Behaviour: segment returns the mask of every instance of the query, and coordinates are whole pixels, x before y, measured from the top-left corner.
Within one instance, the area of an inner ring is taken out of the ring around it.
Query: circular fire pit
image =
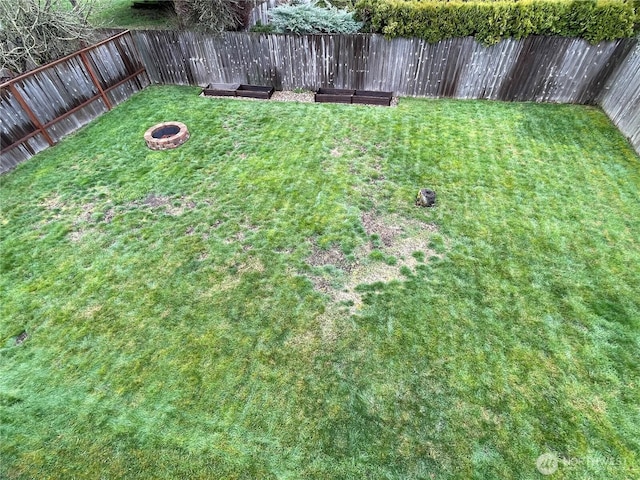
[[[186,125],[180,122],[163,122],[165,123],[158,124],[148,129],[144,135],[144,138],[148,147],[153,150],[163,150],[176,148],[188,140],[190,135]]]

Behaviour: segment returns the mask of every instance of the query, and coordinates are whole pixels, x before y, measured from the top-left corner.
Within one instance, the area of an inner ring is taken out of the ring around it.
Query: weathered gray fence
[[[186,84],[203,86],[209,83],[246,83],[270,85],[278,89],[333,87],[393,91],[401,95],[433,97],[476,98],[515,101],[534,101],[590,104],[595,102],[608,77],[633,47],[636,41],[627,39],[592,45],[583,40],[557,37],[532,37],[520,40],[507,39],[494,46],[483,46],[470,37],[444,40],[432,45],[420,39],[387,39],[377,35],[283,35],[230,32],[215,36],[188,32],[164,31],[138,31],[133,34],[152,82],[163,84]]]
[[[150,84],[141,61],[129,32],[123,32],[118,35],[0,85],[0,173],[8,170],[42,150],[56,143],[64,136],[74,131]]]
[[[603,109],[626,137],[630,140],[636,151],[640,154],[640,43],[611,76],[602,92],[599,102]]]
[[[640,154],[640,46],[634,50],[637,40],[629,39],[591,45],[582,40],[556,37],[532,37],[521,40],[508,39],[488,48],[469,38],[458,38],[430,44],[418,39],[388,39],[375,35],[274,35],[233,32],[216,35],[170,31],[137,31],[121,33],[94,46],[0,85],[0,172],[4,172],[72,132],[151,83],[201,85],[212,83],[243,83],[271,85],[279,89],[331,87],[393,91],[399,95],[592,104],[599,102]]]

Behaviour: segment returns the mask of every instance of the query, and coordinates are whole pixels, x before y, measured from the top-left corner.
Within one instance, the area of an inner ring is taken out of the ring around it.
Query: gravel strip
[[[310,103],[314,102],[314,92],[309,92],[297,93],[290,91],[277,91],[272,95],[271,99],[277,101],[294,101],[306,103]]]

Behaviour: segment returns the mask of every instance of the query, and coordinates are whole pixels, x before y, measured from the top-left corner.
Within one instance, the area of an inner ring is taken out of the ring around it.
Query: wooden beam
[[[80,56],[84,64],[86,69],[90,76],[95,86],[99,92],[108,110],[112,110],[112,105],[104,91],[87,57],[86,52],[80,51]]]
[[[100,99],[104,98],[102,94],[98,94],[88,99],[79,105],[66,112],[42,126],[45,128],[48,128],[59,121],[69,116],[93,102]],[[144,72],[144,67],[135,73],[127,77],[105,90],[104,89],[104,94],[126,82],[131,80],[143,72]]]
[[[28,105],[24,100],[22,96],[13,83],[9,83],[9,88],[12,93],[21,106],[28,116],[31,121],[43,135],[51,147],[55,144],[55,143]]]
[[[43,134],[43,130],[47,129],[56,123],[61,120],[101,98],[104,100],[103,94],[98,94],[85,101],[81,104],[66,112],[60,116],[47,123],[30,133],[8,146],[3,146],[0,152],[1,155],[36,135]],[[125,83],[134,79],[141,74],[145,72],[145,68],[142,68],[108,88],[103,90],[104,95],[113,89],[114,89]]]
[[[143,67],[138,70],[132,74],[106,89],[105,88],[105,93],[107,93],[110,91],[131,80],[145,72],[145,68]]]
[[[5,153],[15,147],[25,142],[34,136],[42,134],[40,130],[35,130],[8,146],[3,146],[1,150],[0,151],[0,155],[4,154]]]

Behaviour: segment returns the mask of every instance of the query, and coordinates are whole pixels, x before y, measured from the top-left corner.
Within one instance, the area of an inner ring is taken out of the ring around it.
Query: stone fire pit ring
[[[176,148],[184,143],[189,139],[190,135],[186,125],[180,122],[164,122],[151,127],[145,132],[144,137],[146,143],[149,148],[153,150],[164,150]]]

